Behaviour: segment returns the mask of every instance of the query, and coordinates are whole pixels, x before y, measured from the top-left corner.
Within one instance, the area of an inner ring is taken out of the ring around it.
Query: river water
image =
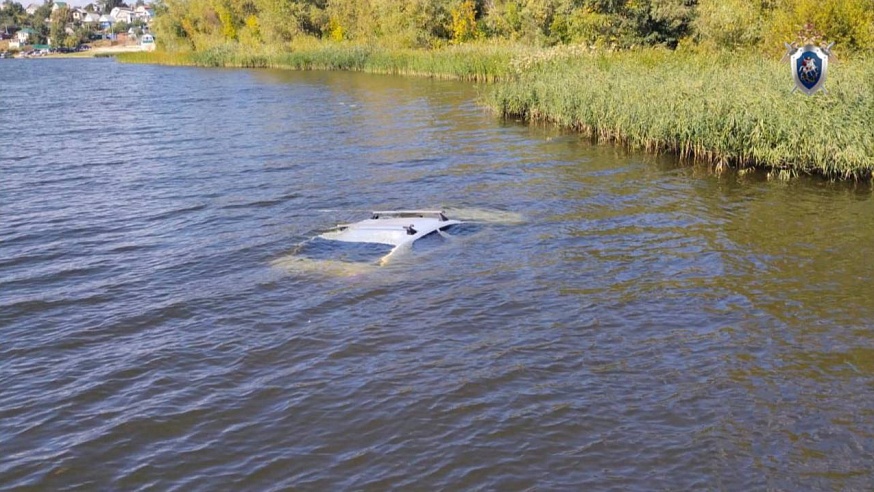
[[[874,207],[870,188],[805,179],[776,183],[759,174],[714,176],[706,170],[590,142],[553,129],[500,121],[476,103],[480,88],[460,82],[345,73],[221,70],[123,65],[107,60],[7,60],[0,67],[0,489],[177,490],[507,490],[810,489],[871,490],[874,486],[874,305],[871,292]],[[440,208],[475,222],[464,232],[415,248],[387,266],[345,270],[336,264],[295,261],[299,246],[336,223],[367,218],[369,209]]]

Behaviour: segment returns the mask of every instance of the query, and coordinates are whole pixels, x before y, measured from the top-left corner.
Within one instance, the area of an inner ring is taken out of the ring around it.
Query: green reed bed
[[[320,42],[296,46],[289,50],[272,50],[265,48],[261,51],[241,48],[237,45],[222,45],[196,52],[172,52],[128,53],[117,55],[120,61],[130,63],[150,63],[215,67],[279,68],[301,70],[346,70],[393,74],[415,75],[476,81],[494,81],[509,75],[512,57],[524,48],[495,45],[468,45],[452,46],[431,50],[395,49],[367,45]]]
[[[152,52],[127,52],[115,54],[115,58],[119,61],[127,63],[154,64],[177,66],[187,66],[194,65],[191,53],[163,52],[156,51]]]
[[[827,84],[828,93],[811,96],[790,92],[793,86],[788,63],[735,53],[717,54],[695,54],[654,50],[608,53],[563,47],[514,60],[515,78],[494,87],[486,101],[504,117],[519,117],[531,121],[548,121],[586,133],[602,141],[616,142],[651,152],[675,152],[684,158],[713,163],[720,169],[730,165],[764,167],[786,174],[812,173],[834,178],[870,179],[874,166],[874,61],[844,60],[831,67]]]
[[[410,75],[420,75],[443,78],[453,78],[471,81],[496,81],[507,77],[510,73],[511,62],[516,53],[527,48],[498,45],[473,45],[450,46],[431,50],[376,50],[371,54],[367,70],[375,72]]]

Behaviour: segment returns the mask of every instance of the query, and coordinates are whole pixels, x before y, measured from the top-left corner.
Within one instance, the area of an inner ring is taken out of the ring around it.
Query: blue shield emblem
[[[793,70],[793,77],[796,83],[797,88],[808,95],[812,95],[820,89],[824,83],[828,66],[828,56],[817,46],[807,45],[792,54],[791,61],[791,66]]]

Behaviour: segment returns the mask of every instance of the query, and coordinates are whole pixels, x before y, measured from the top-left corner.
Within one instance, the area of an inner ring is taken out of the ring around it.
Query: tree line
[[[171,49],[205,49],[222,44],[235,43],[250,46],[271,46],[286,47],[297,38],[309,37],[339,41],[372,42],[396,48],[425,48],[483,40],[502,40],[540,46],[579,44],[618,48],[659,45],[673,48],[682,45],[780,50],[783,42],[796,39],[801,30],[809,37],[834,41],[844,50],[853,51],[874,49],[874,0],[160,0],[155,31],[163,45]]]

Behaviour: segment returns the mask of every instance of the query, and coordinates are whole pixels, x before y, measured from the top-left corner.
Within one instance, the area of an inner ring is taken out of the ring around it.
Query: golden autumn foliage
[[[280,49],[288,49],[296,38],[305,37],[329,40],[374,43],[391,48],[428,48],[485,39],[517,42],[540,47],[567,44],[581,44],[622,49],[648,45],[673,47],[696,45],[705,49],[745,47],[764,52],[780,51],[784,42],[795,40],[801,30],[816,31],[823,40],[836,41],[838,52],[860,52],[874,49],[874,0],[349,0],[162,0],[157,23],[158,42],[167,49],[203,49],[229,42],[253,46],[259,43]]]
[[[475,3],[471,0],[465,0],[451,9],[452,24],[451,29],[453,42],[458,43],[469,41],[475,38],[477,33],[476,8]]]
[[[835,42],[838,47],[852,50],[871,49],[874,45],[874,0],[780,0],[765,28],[763,39],[768,46],[795,39],[801,31],[808,30],[819,41]]]

